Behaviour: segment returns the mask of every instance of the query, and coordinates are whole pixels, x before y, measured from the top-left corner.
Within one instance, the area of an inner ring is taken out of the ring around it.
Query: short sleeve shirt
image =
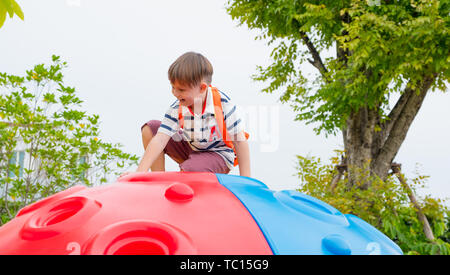
[[[205,108],[201,115],[195,114],[186,106],[182,106],[182,111],[184,119],[184,126],[182,132],[183,139],[188,142],[191,147],[194,151],[212,151],[217,153],[223,157],[230,171],[234,166],[234,151],[224,143],[217,124],[214,113],[214,107],[211,86],[207,91]],[[244,122],[238,106],[232,103],[230,97],[219,90],[220,93],[224,119],[227,130],[230,135],[236,135],[244,130]],[[181,129],[179,123],[178,116],[179,102],[177,99],[169,108],[166,112],[158,131],[171,137]]]

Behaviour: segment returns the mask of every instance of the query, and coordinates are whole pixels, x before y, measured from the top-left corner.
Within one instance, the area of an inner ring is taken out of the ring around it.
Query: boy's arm
[[[136,171],[137,172],[147,172],[153,164],[154,162],[164,149],[166,146],[171,137],[165,134],[158,132],[152,139],[149,143],[141,160]]]
[[[238,134],[239,135],[234,136],[233,143],[233,144],[235,148],[237,159],[238,157],[240,175],[242,176],[251,177],[250,161],[250,157],[249,146],[247,140],[246,140],[244,132],[243,131]]]

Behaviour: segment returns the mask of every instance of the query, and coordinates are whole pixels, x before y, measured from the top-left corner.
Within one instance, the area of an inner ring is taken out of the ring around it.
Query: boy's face
[[[171,83],[172,87],[172,92],[174,96],[178,99],[181,105],[189,107],[194,107],[194,103],[198,102],[198,103],[202,104],[205,96],[208,85],[203,81],[199,84],[194,86],[184,85],[180,84],[177,80],[175,83]]]

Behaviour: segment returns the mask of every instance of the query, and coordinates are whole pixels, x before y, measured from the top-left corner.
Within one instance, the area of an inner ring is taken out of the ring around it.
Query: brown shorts
[[[230,172],[230,170],[227,166],[224,159],[218,153],[211,151],[194,151],[186,140],[176,141],[171,137],[164,150],[165,155],[166,154],[179,164],[180,170],[194,172],[209,172],[226,174]],[[153,136],[156,135],[161,124],[161,121],[157,120],[151,120],[141,126],[141,130],[147,125],[151,129]]]

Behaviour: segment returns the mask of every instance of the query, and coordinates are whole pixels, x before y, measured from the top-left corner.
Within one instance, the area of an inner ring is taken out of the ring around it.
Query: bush
[[[350,187],[347,183],[347,178],[345,173],[343,179],[339,180],[332,190],[330,184],[337,172],[335,168],[344,152],[337,151],[337,156],[332,158],[328,164],[322,163],[321,158],[297,156],[297,175],[302,183],[298,191],[315,197],[331,205],[345,214],[354,214],[374,226],[398,244],[405,254],[437,254],[450,255],[450,233],[449,229],[450,220],[448,208],[444,205],[445,201],[428,196],[416,199],[429,222],[436,240],[431,241],[426,238],[421,221],[418,219],[417,210],[410,201],[407,192],[394,176],[390,175],[385,181],[373,176],[363,175],[364,179],[360,182],[365,182],[369,177],[370,186],[365,190],[359,182]],[[418,188],[423,188],[428,177],[420,175],[407,181],[414,194]]]
[[[40,64],[28,71],[25,76],[15,76],[0,72],[0,225],[13,218],[19,209],[35,201],[78,184],[90,185],[103,183],[108,181],[133,165],[137,164],[138,157],[121,151],[121,144],[113,144],[102,141],[100,137],[99,126],[99,115],[89,115],[80,109],[82,101],[77,97],[75,88],[64,85],[62,70],[68,65],[57,56],[53,56],[51,65]]]

